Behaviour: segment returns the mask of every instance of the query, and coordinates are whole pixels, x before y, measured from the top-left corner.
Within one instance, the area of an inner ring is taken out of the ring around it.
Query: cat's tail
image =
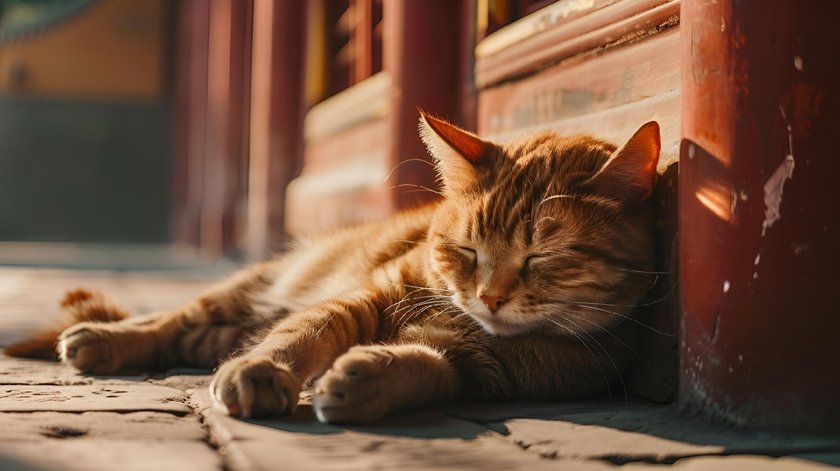
[[[76,289],[67,293],[61,303],[62,315],[53,325],[34,334],[30,337],[18,343],[8,346],[4,350],[5,354],[14,357],[58,360],[58,354],[56,348],[60,335],[64,330],[80,322],[113,322],[128,318],[128,313],[119,307],[107,301],[101,293],[80,289]]]

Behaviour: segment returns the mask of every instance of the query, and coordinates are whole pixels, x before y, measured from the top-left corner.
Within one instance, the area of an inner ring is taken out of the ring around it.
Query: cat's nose
[[[500,295],[485,293],[483,293],[478,296],[493,314],[505,303],[507,299]]]

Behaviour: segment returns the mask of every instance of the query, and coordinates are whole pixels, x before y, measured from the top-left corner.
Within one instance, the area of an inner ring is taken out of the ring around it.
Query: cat
[[[650,201],[660,149],[658,123],[646,123],[620,148],[589,136],[563,137],[547,132],[499,145],[424,113],[420,117],[420,134],[438,168],[444,199],[382,221],[349,228],[300,244],[280,257],[250,266],[179,310],[132,317],[94,291],[76,290],[63,301],[66,318],[59,328],[7,349],[11,355],[34,356],[56,346],[62,361],[86,373],[102,374],[183,366],[218,366],[209,389],[217,405],[232,416],[251,417],[291,413],[304,387],[311,384],[313,407],[320,422],[361,423],[377,420],[394,411],[460,400],[559,400],[604,395],[632,358],[634,308],[647,291],[654,262],[653,216]]]

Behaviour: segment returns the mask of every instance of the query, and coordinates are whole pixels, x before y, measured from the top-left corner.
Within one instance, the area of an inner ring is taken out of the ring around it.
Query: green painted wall
[[[168,238],[168,225],[171,161],[169,108],[165,105],[85,102],[0,97],[0,240],[83,242],[165,242]]]

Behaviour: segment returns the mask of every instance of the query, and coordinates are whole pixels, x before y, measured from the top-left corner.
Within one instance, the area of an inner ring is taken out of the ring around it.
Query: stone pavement
[[[799,470],[836,469],[840,464],[840,438],[820,435],[805,436],[738,430],[685,415],[673,408],[637,400],[597,401],[557,404],[519,404],[461,405],[407,412],[366,427],[344,427],[319,424],[305,400],[292,417],[268,420],[235,420],[212,408],[207,391],[209,371],[175,370],[156,376],[87,377],[58,364],[0,357],[0,470],[169,470],[238,470],[291,469],[295,470],[418,469],[576,469],[585,470],[674,468],[684,470],[794,469]],[[13,340],[47,321],[64,289],[93,285],[138,312],[175,306],[198,293],[208,280],[181,274],[124,274],[0,268],[0,344]]]

